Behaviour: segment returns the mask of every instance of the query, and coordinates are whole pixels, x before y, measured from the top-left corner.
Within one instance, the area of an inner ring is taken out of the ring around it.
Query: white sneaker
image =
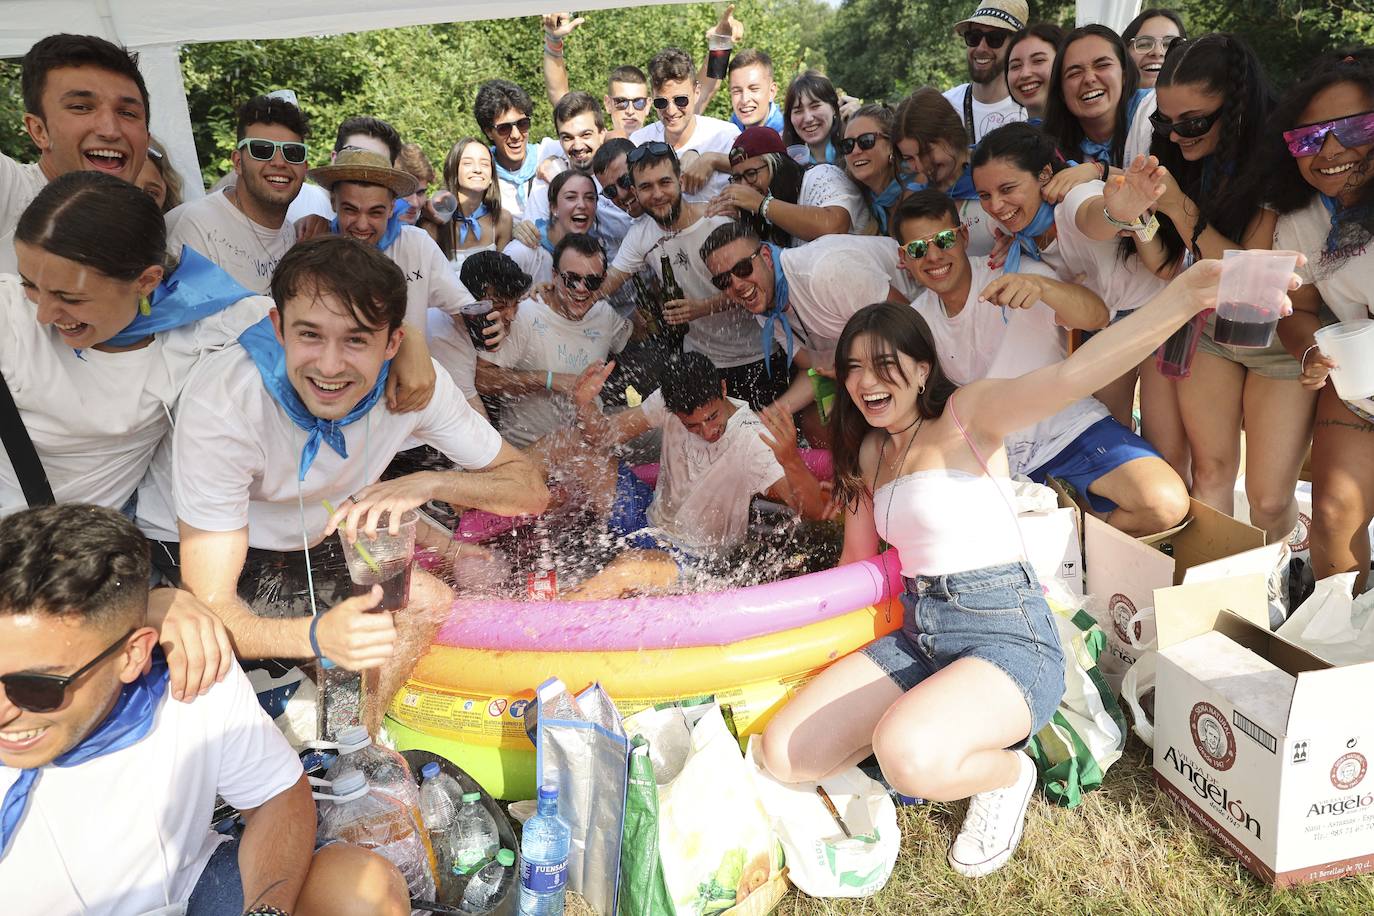
[[[1036,784],[1036,769],[1030,758],[1023,753],[1016,753],[1021,767],[1017,779],[1011,786],[977,794],[972,797],[961,829],[950,849],[948,860],[952,868],[961,875],[972,878],[981,877],[998,869],[1010,859],[1021,838],[1026,812]]]

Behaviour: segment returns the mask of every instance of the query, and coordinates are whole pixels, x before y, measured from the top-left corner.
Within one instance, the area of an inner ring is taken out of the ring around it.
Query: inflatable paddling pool
[[[740,736],[759,733],[773,712],[799,687],[833,661],[901,625],[901,604],[887,597],[900,592],[900,561],[893,552],[867,561],[768,584],[706,594],[585,602],[460,599],[408,683],[393,699],[386,724],[399,749],[432,751],[461,766],[494,796],[508,800],[534,797],[534,749],[524,729],[523,714],[538,684],[555,675],[576,691],[598,680],[625,714],[667,701],[712,695],[730,709]],[[463,516],[455,537],[472,541],[486,541],[524,522],[470,511]],[[803,457],[819,479],[831,477],[830,454],[824,451],[803,451]],[[657,482],[656,464],[633,469],[651,487]]]

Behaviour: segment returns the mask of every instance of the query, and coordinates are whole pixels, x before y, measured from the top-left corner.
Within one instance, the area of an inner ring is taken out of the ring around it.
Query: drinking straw
[[[353,542],[354,547],[362,558],[373,572],[379,575],[381,574],[381,567],[372,555],[362,543],[360,538]],[[322,503],[331,516],[337,511],[327,499],[322,499]]]

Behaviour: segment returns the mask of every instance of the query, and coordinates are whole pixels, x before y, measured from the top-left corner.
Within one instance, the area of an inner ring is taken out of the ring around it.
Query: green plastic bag
[[[658,789],[649,752],[648,740],[636,735],[631,741],[621,854],[621,871],[617,913],[621,916],[674,916],[675,910],[671,903],[664,883],[659,851]]]

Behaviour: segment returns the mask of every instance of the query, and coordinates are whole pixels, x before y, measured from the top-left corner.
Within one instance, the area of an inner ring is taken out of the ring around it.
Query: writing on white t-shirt
[[[167,214],[169,251],[175,256],[179,255],[184,244],[189,246],[216,264],[245,288],[261,295],[269,294],[272,274],[280,260],[296,241],[294,225],[288,220],[275,229],[257,224],[235,206],[224,192],[216,192],[199,199],[182,204]]]

